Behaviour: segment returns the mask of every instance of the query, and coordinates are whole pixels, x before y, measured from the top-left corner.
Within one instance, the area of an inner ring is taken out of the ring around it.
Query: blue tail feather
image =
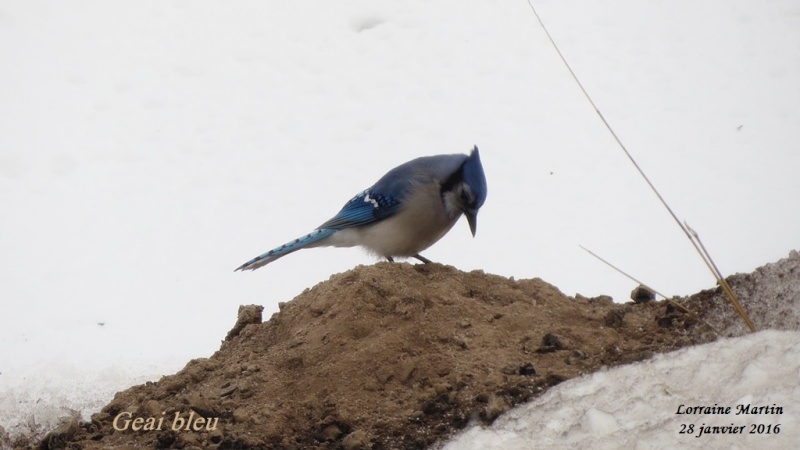
[[[275,260],[325,238],[336,232],[336,230],[330,229],[317,229],[306,235],[282,245],[254,258],[238,267],[233,271],[254,270]]]

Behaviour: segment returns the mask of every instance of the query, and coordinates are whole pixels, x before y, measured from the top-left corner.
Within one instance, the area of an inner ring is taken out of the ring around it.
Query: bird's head
[[[472,235],[475,236],[477,225],[477,213],[484,203],[487,195],[487,185],[477,146],[475,146],[458,171],[451,178],[451,182],[446,197],[449,208],[458,213],[463,213],[468,221]]]

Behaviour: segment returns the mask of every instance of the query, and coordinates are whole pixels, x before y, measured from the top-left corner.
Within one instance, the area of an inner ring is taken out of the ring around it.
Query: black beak
[[[474,237],[476,233],[477,223],[477,211],[465,211],[464,213],[468,221],[471,232],[473,236]]]

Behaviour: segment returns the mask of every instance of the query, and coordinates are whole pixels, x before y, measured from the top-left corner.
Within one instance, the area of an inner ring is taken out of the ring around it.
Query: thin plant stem
[[[528,0],[529,5],[544,32],[572,77],[586,98],[619,146],[631,162],[690,241],[698,253],[709,268],[719,284],[728,297],[736,311],[743,319],[752,332],[756,331],[755,326],[746,313],[728,284],[721,275],[710,255],[702,246],[699,239],[695,240],[688,228],[682,223],[638,164],[617,135],[580,81],[541,19],[533,4],[532,0]]]

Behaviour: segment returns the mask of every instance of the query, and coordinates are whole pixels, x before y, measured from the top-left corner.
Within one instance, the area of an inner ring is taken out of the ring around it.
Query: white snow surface
[[[480,149],[490,188],[474,240],[463,222],[424,254],[435,261],[520,278],[542,277],[568,294],[609,295],[623,302],[634,285],[579,249],[583,244],[668,295],[690,294],[715,283],[692,247],[627,160],[575,84],[524,1],[238,1],[7,0],[0,3],[0,427],[12,433],[36,426],[48,427],[71,409],[87,417],[122,387],[178,370],[191,358],[211,355],[234,321],[238,304],[263,303],[267,317],[282,302],[331,275],[375,260],[355,248],[303,250],[253,273],[232,273],[240,263],[313,229],[392,167],[416,156]],[[668,2],[544,0],[534,3],[557,43],[601,111],[682,220],[698,231],[724,273],[747,272],[798,247],[800,176],[800,6],[796,1],[678,0]],[[685,443],[667,419],[677,404],[645,404],[638,419],[612,408],[597,395],[597,403],[565,408],[579,415],[558,425],[576,440],[589,428],[607,432],[603,445],[630,429],[626,442]],[[754,357],[766,375],[797,364],[797,352],[750,354],[760,335],[714,344],[729,347],[730,364],[698,369],[747,383],[740,366]],[[730,401],[728,391],[706,376],[697,373],[675,401]],[[616,387],[634,385],[621,374],[635,370],[637,379],[661,379],[662,373],[645,372],[675,356],[667,354],[656,361],[598,374]],[[798,404],[797,392],[785,391],[777,374],[773,390],[757,378],[751,395],[758,401],[782,395],[786,411]],[[786,426],[778,439],[760,436],[759,445],[777,445],[797,431]],[[586,392],[599,382],[593,378],[564,385]],[[789,347],[796,334],[765,333]],[[750,438],[731,443],[748,447]]]
[[[525,450],[533,448],[566,448],[661,450],[681,448],[732,449],[794,449],[800,441],[800,409],[797,405],[800,393],[800,332],[770,330],[659,355],[647,361],[598,372],[562,383],[534,400],[499,417],[491,427],[471,427],[440,449],[445,450]],[[695,406],[731,408],[727,414],[677,414]],[[721,434],[700,432],[708,427],[736,427],[744,434]],[[782,414],[750,414],[756,406],[782,407]],[[750,406],[747,414],[741,413],[740,406]],[[773,432],[777,424],[778,433],[765,433],[768,425]],[[694,433],[689,432],[689,425],[694,425]]]

